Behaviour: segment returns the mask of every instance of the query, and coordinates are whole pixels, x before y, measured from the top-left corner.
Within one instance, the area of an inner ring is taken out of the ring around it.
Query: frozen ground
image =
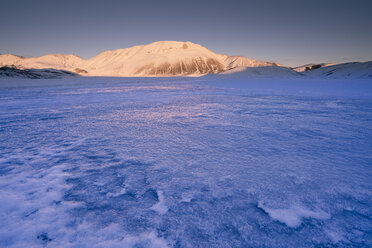
[[[0,247],[372,247],[372,81],[327,81],[258,79],[245,81],[241,79],[217,77],[187,79],[83,78],[60,80],[22,80],[1,79],[0,87]]]

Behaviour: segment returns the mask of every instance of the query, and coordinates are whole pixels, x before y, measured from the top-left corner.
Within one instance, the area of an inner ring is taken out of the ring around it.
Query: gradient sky
[[[107,0],[98,1],[40,0],[0,0],[0,54],[10,53],[26,56],[39,56],[50,53],[75,54],[87,59],[92,57],[105,50],[111,50],[163,40],[189,41],[200,44],[217,53],[232,55],[241,55],[251,58],[276,62],[291,66],[300,65],[312,62],[339,62],[372,60],[372,0],[316,0],[304,1],[300,0],[286,1],[274,0],[270,1],[228,0],[221,1],[193,0],[154,0],[150,1],[140,0],[121,1]]]

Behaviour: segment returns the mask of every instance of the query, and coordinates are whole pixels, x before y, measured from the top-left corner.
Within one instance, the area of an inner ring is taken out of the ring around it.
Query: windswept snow
[[[157,193],[158,197],[158,202],[150,208],[160,214],[164,214],[168,211],[168,207],[166,205],[163,193],[162,191],[158,191]]]
[[[372,85],[370,80],[304,80],[300,77],[289,79],[226,77],[220,75],[215,77],[184,78],[89,78],[81,77],[59,80],[0,79],[0,247],[267,247],[371,247],[372,213],[371,153],[372,145]]]
[[[290,208],[286,209],[273,209],[265,206],[260,202],[259,201],[258,207],[262,209],[267,213],[271,216],[270,217],[281,222],[286,224],[289,227],[296,228],[300,226],[303,218],[310,218],[322,220],[331,218],[329,214],[321,210],[309,210],[302,206],[291,206]]]

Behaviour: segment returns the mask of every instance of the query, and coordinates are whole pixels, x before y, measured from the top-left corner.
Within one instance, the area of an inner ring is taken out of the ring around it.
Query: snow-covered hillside
[[[311,70],[320,69],[318,68],[325,67],[335,65],[338,63],[321,63],[315,64],[317,63],[310,63],[312,64],[308,64],[292,68],[294,70],[298,72],[305,72]]]
[[[16,55],[10,54],[0,54],[0,67],[6,66],[10,66],[18,64],[18,62],[24,59],[25,58]]]
[[[272,66],[254,67],[240,66],[220,73],[219,76],[230,77],[237,77],[246,78],[244,77],[253,78],[287,78],[300,77],[304,76],[302,74],[295,71],[290,68],[278,66]]]
[[[51,68],[61,70],[66,70],[84,75],[95,76],[197,76],[212,73],[217,73],[240,66],[248,66],[252,67],[261,66],[272,66],[276,63],[264,62],[239,56],[229,56],[215,53],[208,49],[200,45],[189,42],[167,41],[159,41],[152,44],[136,46],[129,48],[103,52],[89,60],[85,60],[75,55],[50,54],[40,57],[28,58],[24,58],[10,54],[6,55],[0,55],[0,66],[11,66],[24,69],[40,69]]]
[[[73,72],[79,72],[79,68],[84,67],[85,60],[75,55],[51,54],[45,55],[40,57],[36,57],[26,58],[10,54],[0,55],[0,67],[4,66],[8,66],[14,67],[20,69],[46,69],[67,70]]]
[[[0,67],[0,77],[20,78],[39,79],[51,79],[62,78],[66,77],[77,76],[78,74],[67,71],[62,70],[50,69],[20,69],[9,67],[3,66],[5,67]]]
[[[329,78],[336,79],[372,79],[372,61],[367,62],[358,62],[338,64],[311,64],[293,69],[291,68],[279,66],[270,66],[256,67],[238,66],[220,73],[219,72],[218,76],[233,78],[268,78],[285,79],[292,78],[325,79]]]
[[[346,63],[329,66],[325,66],[317,69],[309,70],[302,73],[307,77],[334,78],[372,78],[372,61],[368,62],[358,62]]]
[[[241,66],[250,67],[254,67],[273,66],[277,66],[278,64],[270,62],[264,62],[257,60],[251,59],[241,56],[233,56],[221,55],[219,56],[225,66],[226,70],[229,70],[238,67],[243,67]]]

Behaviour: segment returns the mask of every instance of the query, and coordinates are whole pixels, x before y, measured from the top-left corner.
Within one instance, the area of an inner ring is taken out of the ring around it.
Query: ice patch
[[[192,201],[194,195],[192,194],[194,193],[188,192],[184,192],[186,193],[182,193],[181,203],[182,202],[187,202],[187,203],[191,202],[191,199]]]
[[[332,230],[325,230],[325,232],[332,241],[334,243],[338,243],[340,241],[346,241],[343,236],[342,234]]]
[[[151,207],[151,209],[162,215],[166,213],[167,212],[169,208],[166,206],[163,193],[162,191],[157,191],[159,201]]]
[[[107,196],[112,197],[110,196],[115,197],[128,193],[127,192],[126,188],[122,188],[122,189],[116,192],[111,192],[107,193]]]
[[[127,191],[127,189],[124,183],[122,185],[122,188],[119,188],[118,190],[111,192],[107,192],[107,196],[110,197],[115,197],[125,194],[129,193]]]
[[[129,236],[125,237],[120,247],[145,247],[160,248],[164,248],[169,247],[167,243],[164,239],[157,237],[157,235],[153,232],[149,232],[151,233],[144,233],[138,236]]]
[[[296,205],[291,207],[287,209],[277,209],[271,208],[264,206],[262,202],[259,202],[258,207],[265,211],[272,219],[277,220],[287,225],[288,227],[295,228],[300,226],[303,218],[311,218],[318,219],[322,220],[331,218],[329,214],[321,210],[314,211],[304,208],[306,207]]]

